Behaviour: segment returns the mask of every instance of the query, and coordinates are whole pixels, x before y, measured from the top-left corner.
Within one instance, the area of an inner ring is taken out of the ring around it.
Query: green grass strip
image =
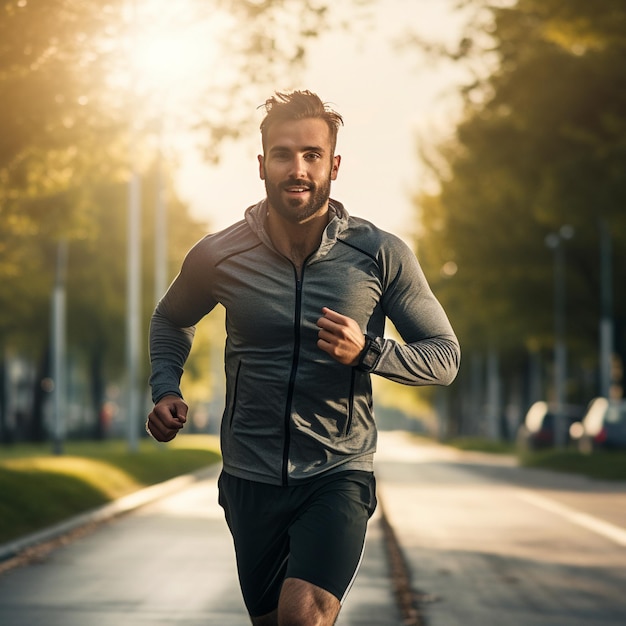
[[[478,437],[460,437],[444,442],[447,444],[461,450],[505,454],[515,454],[515,447],[512,443]]]
[[[584,454],[576,450],[557,450],[553,449],[538,451],[519,451],[513,443],[494,441],[485,438],[473,437],[454,438],[443,443],[462,450],[516,455],[522,466],[583,475],[592,478],[602,480],[626,480],[626,450],[619,450],[609,451],[599,450],[588,454]]]
[[[0,543],[4,543],[109,502],[139,489],[209,466],[220,459],[217,439],[211,436],[199,435],[181,435],[171,444],[158,444],[151,440],[141,440],[138,451],[131,452],[123,441],[89,442],[68,442],[62,455],[52,455],[48,449],[39,446],[13,446],[0,448]]]
[[[550,450],[531,453],[525,453],[520,456],[521,463],[525,466],[583,475],[591,478],[603,480],[626,480],[626,451],[596,451],[587,455],[576,451],[566,451]]]

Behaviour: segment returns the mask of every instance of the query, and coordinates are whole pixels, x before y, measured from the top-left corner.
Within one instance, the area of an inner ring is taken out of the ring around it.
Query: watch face
[[[380,355],[380,348],[375,342],[368,338],[365,350],[361,358],[360,363],[361,367],[367,370],[372,369],[375,365]]]
[[[363,357],[362,362],[363,366],[367,368],[373,367],[379,355],[377,350],[372,348],[372,346],[369,346],[366,352]]]

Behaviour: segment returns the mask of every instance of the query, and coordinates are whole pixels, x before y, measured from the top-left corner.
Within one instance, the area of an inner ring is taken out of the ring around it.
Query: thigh
[[[363,554],[367,524],[376,506],[374,474],[366,472],[345,471],[317,480],[290,529],[290,554],[286,577],[301,579],[329,592],[342,603],[356,576]]]
[[[289,550],[288,528],[291,515],[288,509],[280,504],[284,499],[284,492],[282,488],[237,478],[223,472],[218,480],[219,492],[219,501],[224,510],[227,523],[230,529],[233,539],[240,585],[246,608],[251,616],[261,616],[271,612],[277,608],[282,584],[286,573]]]

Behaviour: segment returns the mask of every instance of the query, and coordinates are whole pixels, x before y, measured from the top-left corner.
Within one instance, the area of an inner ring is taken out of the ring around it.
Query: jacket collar
[[[326,227],[322,236],[322,240],[317,252],[313,256],[313,258],[319,258],[328,252],[332,247],[341,233],[348,227],[348,223],[349,215],[342,203],[331,198],[329,202],[329,210],[331,217]],[[247,208],[245,212],[245,219],[249,226],[257,235],[262,242],[270,248],[274,249],[268,234],[265,229],[265,221],[267,213],[267,199],[265,199]]]

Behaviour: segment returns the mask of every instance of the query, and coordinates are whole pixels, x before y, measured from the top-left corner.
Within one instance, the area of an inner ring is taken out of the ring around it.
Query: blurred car
[[[555,446],[555,427],[557,408],[555,404],[542,401],[534,403],[529,409],[517,433],[517,445],[523,449],[534,450],[549,448]],[[566,442],[568,446],[572,439],[572,426],[580,424],[585,413],[585,406],[565,404],[561,408],[565,421],[564,430],[566,434]]]
[[[591,402],[582,422],[582,430],[574,429],[573,436],[577,439],[579,449],[584,452],[590,452],[595,449],[626,449],[626,400],[609,400],[603,397],[598,397]]]

